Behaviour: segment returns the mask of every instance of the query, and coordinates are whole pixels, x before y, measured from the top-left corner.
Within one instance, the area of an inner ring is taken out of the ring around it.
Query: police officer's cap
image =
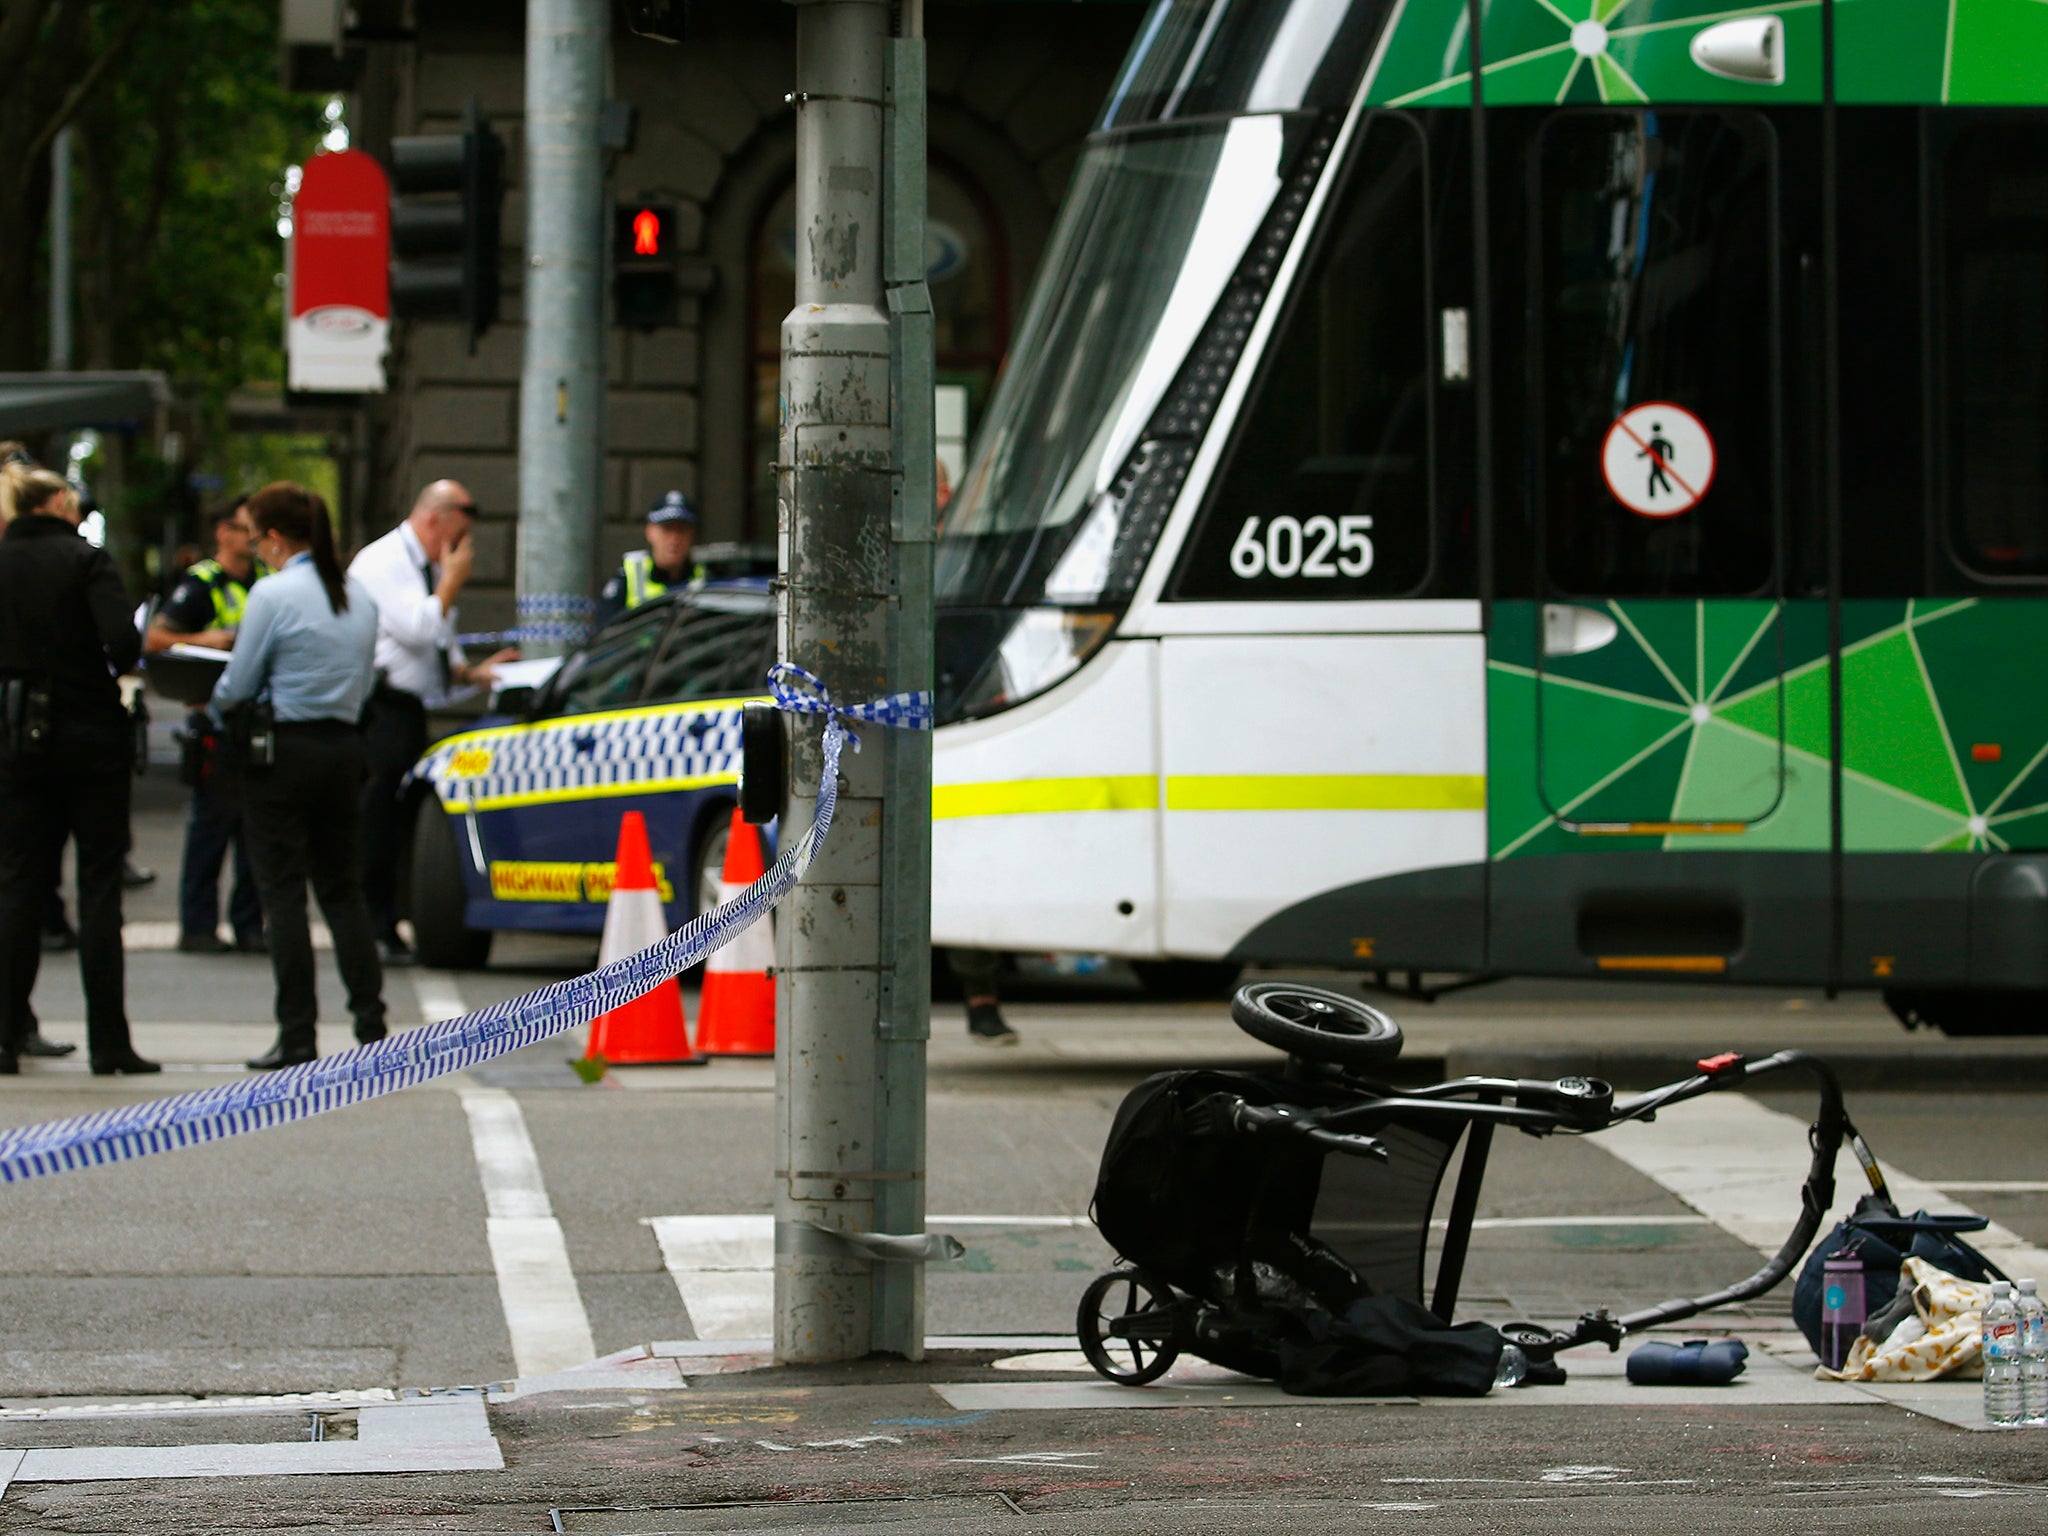
[[[693,526],[698,522],[695,512],[686,496],[682,492],[673,490],[666,493],[662,500],[648,512],[646,520],[649,524],[682,524]]]

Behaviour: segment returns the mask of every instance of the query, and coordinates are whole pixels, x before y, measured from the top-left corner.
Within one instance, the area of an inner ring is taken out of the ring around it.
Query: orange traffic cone
[[[633,1000],[593,1020],[585,1060],[602,1060],[612,1065],[699,1064],[709,1060],[690,1046],[679,983],[671,977]],[[643,814],[629,810],[622,818],[614,876],[601,943],[601,966],[637,953],[667,936],[668,927],[655,877]]]
[[[774,954],[771,918],[753,923],[708,958],[705,964],[700,1004],[699,1047],[706,1052],[719,1055],[773,1056],[775,1048],[775,985],[772,973]],[[728,901],[765,873],[757,831],[734,809],[720,882],[720,902]]]

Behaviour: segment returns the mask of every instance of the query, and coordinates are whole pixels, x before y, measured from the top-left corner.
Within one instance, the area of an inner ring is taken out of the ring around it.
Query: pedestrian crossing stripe
[[[737,783],[740,756],[741,712],[748,699],[727,699],[582,715],[462,733],[436,745],[415,767],[414,777],[432,786],[448,813],[479,812],[621,795],[666,793]]]

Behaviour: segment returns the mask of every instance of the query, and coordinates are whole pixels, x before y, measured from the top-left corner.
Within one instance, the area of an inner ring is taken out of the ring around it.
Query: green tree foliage
[[[227,396],[246,381],[277,379],[282,372],[282,247],[274,228],[284,167],[314,151],[322,127],[320,99],[285,92],[277,80],[277,0],[185,0],[150,5],[125,58],[79,113],[78,285],[80,362],[90,368],[161,368],[193,411],[202,453],[224,427]]]

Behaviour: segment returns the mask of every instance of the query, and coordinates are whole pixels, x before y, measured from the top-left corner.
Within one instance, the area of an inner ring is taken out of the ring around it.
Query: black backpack
[[[1982,1216],[1933,1216],[1922,1210],[1905,1217],[1885,1198],[1872,1193],[1864,1195],[1850,1216],[1827,1233],[1812,1249],[1794,1285],[1793,1318],[1816,1353],[1820,1354],[1825,1260],[1840,1250],[1851,1249],[1863,1257],[1867,1315],[1874,1316],[1892,1301],[1897,1291],[1903,1259],[1910,1254],[1962,1280],[1980,1283],[2009,1278],[1959,1235],[1984,1230],[1990,1221]]]

